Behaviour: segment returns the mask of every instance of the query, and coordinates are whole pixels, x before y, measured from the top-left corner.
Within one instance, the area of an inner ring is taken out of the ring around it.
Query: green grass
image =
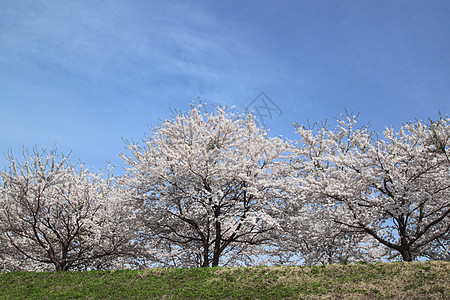
[[[65,272],[44,272],[40,273],[22,272],[0,273],[0,299],[177,299],[450,299],[450,262],[431,262],[332,265],[324,267],[282,267],[218,268],[126,270],[110,271]]]

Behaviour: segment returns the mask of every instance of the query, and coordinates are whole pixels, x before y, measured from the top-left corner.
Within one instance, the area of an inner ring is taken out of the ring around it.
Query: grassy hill
[[[157,269],[106,271],[72,272],[63,273],[51,272],[36,273],[24,272],[0,273],[0,299],[147,299],[151,298],[172,299],[450,299],[450,262],[429,262],[333,265],[314,267],[282,267],[217,268],[179,269]]]

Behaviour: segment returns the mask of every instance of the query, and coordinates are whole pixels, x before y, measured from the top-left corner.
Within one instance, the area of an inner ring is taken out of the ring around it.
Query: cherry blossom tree
[[[273,254],[274,257],[280,257],[278,264],[309,265],[322,265],[340,263],[371,262],[376,262],[386,255],[386,251],[376,241],[368,239],[368,236],[360,230],[349,228],[333,221],[334,216],[343,214],[342,207],[325,207],[317,202],[311,201],[315,197],[309,193],[308,198],[303,194],[296,197],[293,206],[285,210],[286,214],[280,223],[283,230],[278,233],[279,237],[276,241],[276,250]]]
[[[436,239],[426,246],[424,248],[421,252],[421,255],[426,258],[432,260],[439,260],[450,261],[450,238],[449,234],[444,236]]]
[[[393,256],[400,255],[402,260],[411,261],[429,251],[430,246],[433,250],[439,249],[440,241],[447,241],[450,227],[450,172],[449,145],[450,141],[449,118],[444,118],[426,123],[421,121],[405,123],[397,133],[391,128],[386,128],[382,138],[378,138],[365,126],[356,129],[356,117],[347,115],[338,120],[338,127],[334,130],[323,127],[315,131],[301,127],[297,128],[302,141],[297,150],[298,160],[296,165],[300,175],[299,194],[313,193],[312,201],[327,211],[328,217],[340,228],[368,235],[391,251]]]
[[[56,150],[49,151],[35,149],[31,152],[23,150],[24,161],[20,162],[10,152],[8,156],[10,167],[0,172],[1,179],[0,192],[0,245],[2,249],[2,264],[5,270],[23,269],[28,270],[54,270],[61,271],[91,268],[103,268],[112,263],[112,258],[129,254],[133,247],[131,240],[134,230],[126,203],[126,190],[114,185],[114,178],[111,173],[103,174],[92,173],[82,166],[72,165],[66,156],[56,154]]]
[[[265,130],[257,126],[254,119],[249,115],[236,116],[225,107],[218,106],[212,114],[207,112],[205,106],[192,104],[192,110],[185,112],[178,111],[172,120],[166,120],[144,140],[144,147],[128,141],[128,148],[133,156],[122,155],[130,167],[128,171],[128,185],[136,191],[136,211],[143,224],[143,234],[147,236],[148,248],[152,260],[164,265],[192,267],[199,266],[203,267],[242,263],[252,255],[257,254],[270,240],[270,234],[277,226],[276,216],[278,212],[285,170],[284,153],[289,150],[289,144],[280,138],[269,138]]]

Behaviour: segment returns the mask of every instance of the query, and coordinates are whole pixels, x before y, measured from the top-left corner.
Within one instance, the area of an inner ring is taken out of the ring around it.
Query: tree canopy
[[[308,265],[383,260],[450,259],[450,146],[449,118],[404,123],[397,131],[387,127],[382,134],[373,133],[368,125],[358,126],[357,117],[347,113],[338,118],[336,128],[297,126],[298,141],[292,141],[278,137],[270,137],[265,129],[259,126],[250,114],[234,114],[233,110],[220,105],[208,112],[205,105],[194,103],[189,111],[176,111],[171,119],[164,120],[139,142],[125,141],[129,153],[120,155],[128,165],[123,176],[115,176],[109,167],[98,173],[90,171],[82,164],[72,164],[69,158],[52,150],[23,150],[23,158],[18,159],[11,152],[7,155],[9,166],[0,172],[0,270],[55,270],[60,271],[117,268],[140,268],[152,266],[193,267],[254,265],[260,263],[304,264]]]

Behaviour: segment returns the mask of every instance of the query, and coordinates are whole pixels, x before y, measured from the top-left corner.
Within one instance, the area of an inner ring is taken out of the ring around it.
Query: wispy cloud
[[[209,96],[214,95],[226,97],[243,88],[256,90],[273,82],[273,75],[269,80],[266,73],[277,71],[283,77],[282,70],[287,71],[281,58],[272,57],[257,45],[252,28],[248,28],[222,20],[200,4],[178,2],[144,3],[140,2],[114,1],[112,6],[90,1],[73,1],[69,2],[49,1],[21,1],[2,5],[5,7],[1,16],[4,21],[0,29],[0,42],[3,55],[0,59],[3,64],[22,64],[22,68],[36,68],[36,72],[40,71],[40,63],[57,67],[63,70],[97,82],[120,85],[134,91],[172,85],[186,90],[187,94],[206,92]]]
[[[235,105],[238,111],[243,109],[263,90],[283,111],[283,116],[272,123],[279,122],[279,131],[292,132],[289,124],[307,119],[320,120],[340,113],[344,107],[360,112],[385,124],[385,118],[406,120],[434,109],[447,110],[449,30],[447,14],[450,5],[413,3],[407,6],[401,3],[355,3],[351,1],[339,1],[330,6],[327,2],[284,1],[280,2],[258,1],[241,3],[237,1],[136,1],[114,0],[109,1],[3,0],[0,4],[0,85],[1,93],[0,128],[7,128],[14,123],[14,129],[0,131],[0,152],[10,146],[9,141],[20,143],[58,141],[99,149],[121,149],[120,137],[134,137],[146,130],[145,124],[155,125],[159,118],[169,117],[169,107],[186,109],[188,103],[199,96],[207,102]],[[109,146],[116,136],[119,146]]]

